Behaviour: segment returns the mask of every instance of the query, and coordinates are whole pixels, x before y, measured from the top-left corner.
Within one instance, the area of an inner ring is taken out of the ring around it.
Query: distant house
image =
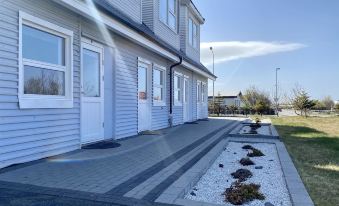
[[[244,105],[242,101],[242,93],[240,92],[238,93],[231,94],[225,95],[215,96],[215,102],[221,103],[219,104],[222,106],[229,106],[234,105],[232,106],[242,107]],[[209,96],[208,99],[209,104],[212,104],[213,100],[213,96]]]

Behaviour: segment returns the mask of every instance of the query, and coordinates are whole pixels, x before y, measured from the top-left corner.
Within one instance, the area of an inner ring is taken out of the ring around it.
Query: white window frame
[[[195,49],[199,48],[198,47],[198,24],[190,17],[189,16],[188,23],[188,39],[189,45]],[[196,29],[195,30],[195,34],[194,31],[194,25]]]
[[[207,97],[206,92],[207,88],[206,85],[208,85],[204,82],[201,82],[201,101],[202,103],[206,103],[207,102],[206,99],[207,101],[206,95]]]
[[[152,97],[153,102],[153,106],[166,106],[166,67],[160,65],[154,64],[153,66],[152,75],[152,79],[154,75],[154,70],[156,70],[161,71],[163,75],[162,76],[163,80],[162,85],[156,84],[154,83],[154,79],[153,82],[153,90],[154,92],[154,88],[160,88],[162,91],[162,100],[154,100],[154,96],[152,95],[153,99]]]
[[[171,0],[159,0],[159,20],[163,23],[173,31],[176,33],[177,33],[178,23],[177,16],[178,11],[177,4],[178,0],[174,0],[174,11],[171,11],[169,8],[169,1]],[[160,1],[166,1],[166,19],[162,19],[160,13],[161,12],[162,12],[160,8]],[[169,15],[173,15],[175,18],[175,28],[172,28],[169,23]]]
[[[19,79],[19,91],[18,95],[20,108],[24,109],[29,108],[73,108],[73,31],[64,28],[26,13],[19,10]],[[65,39],[65,64],[64,66],[52,64],[44,62],[33,60],[23,58],[22,49],[23,42],[22,37],[22,30],[23,24],[39,30],[50,33],[57,36],[61,37]],[[24,94],[24,65],[47,69],[59,71],[63,71],[65,79],[65,95],[62,96],[52,95]]]
[[[196,94],[197,95],[196,97],[197,99],[196,98],[197,103],[201,103],[202,102],[201,99],[202,83],[201,85],[202,82],[198,80],[197,81],[197,86],[196,91],[197,89]]]
[[[173,91],[174,99],[173,97],[174,101],[174,106],[182,106],[183,97],[182,92],[182,80],[183,74],[178,72],[174,72],[173,79],[173,89],[174,93]],[[178,77],[178,81],[180,82],[180,86],[178,89],[177,85],[174,84],[174,78],[175,78]],[[175,96],[176,92],[177,91],[181,93],[179,93],[180,99],[177,99],[176,94]]]

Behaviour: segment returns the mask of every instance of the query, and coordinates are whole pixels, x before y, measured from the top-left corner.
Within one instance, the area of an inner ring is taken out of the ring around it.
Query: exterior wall
[[[154,0],[142,0],[142,22],[147,26],[153,31],[154,29],[154,21],[155,17],[154,12]]]
[[[0,9],[0,13],[2,21],[0,21],[0,43],[1,47],[0,52],[0,168],[8,165],[32,160],[67,152],[79,148],[80,138],[80,75],[79,71],[80,59],[80,41],[79,32],[80,27],[77,15],[73,15],[65,9],[50,1],[37,0],[33,6],[31,1],[27,0],[13,0],[11,1],[2,1]],[[70,109],[19,109],[18,102],[18,56],[19,28],[18,24],[19,10],[23,11],[73,31],[74,32],[73,47],[73,102],[74,107]]]
[[[142,23],[142,4],[141,0],[105,0],[108,2],[113,6],[118,9],[124,13],[129,17],[135,21],[139,23]]]
[[[242,106],[240,97],[238,96],[239,97],[231,98],[224,98],[223,103],[223,105],[227,106],[231,106],[231,105],[239,107]]]
[[[196,119],[208,118],[208,104],[207,100],[208,90],[208,78],[202,76],[198,74],[194,73],[193,76],[195,88],[194,87],[195,93],[195,104],[193,104],[193,106],[195,110],[194,114],[195,114]],[[202,117],[200,118],[198,118],[197,96],[196,92],[197,88],[197,81],[200,81],[206,83],[205,99],[203,105],[202,103],[202,107],[200,109],[200,113]]]
[[[51,1],[37,0],[33,5],[30,0],[14,0],[3,2],[0,8],[0,16],[4,19],[0,23],[0,154],[0,168],[13,164],[29,161],[59,154],[80,148],[80,55],[81,35],[104,43],[105,87],[105,100],[104,104],[105,110],[105,139],[114,138],[118,139],[138,134],[138,105],[137,92],[138,56],[167,68],[166,92],[166,106],[152,106],[152,129],[160,129],[169,126],[168,120],[169,116],[169,67],[173,63],[120,36],[102,28],[98,28],[96,24],[79,16]],[[19,10],[73,31],[73,108],[67,109],[20,109],[18,102],[18,41],[18,24]],[[195,119],[196,95],[196,79],[207,79],[191,72],[181,67],[177,67],[180,72],[190,77],[192,94],[191,98],[192,104],[192,118]],[[183,116],[182,107],[173,107],[175,125],[183,123]]]
[[[167,25],[160,21],[159,14],[159,0],[153,0],[154,4],[154,24],[153,22],[154,27],[153,30],[156,35],[164,41],[166,42],[178,50],[180,49],[180,37],[178,27],[176,31],[174,31],[167,26]],[[179,18],[180,17],[177,17],[177,21]]]
[[[151,62],[163,66],[167,68],[167,73],[169,74],[169,70],[170,62],[156,54],[147,50],[116,34],[110,33],[110,44],[102,35],[94,23],[87,21],[82,21],[82,30],[83,34],[89,36],[98,41],[102,42],[106,42],[112,46],[114,51],[114,55],[113,78],[115,82],[112,88],[114,88],[113,101],[113,105],[115,105],[115,111],[111,117],[115,123],[114,128],[115,132],[112,136],[118,139],[138,134],[138,107],[137,90],[138,56],[148,60]],[[165,106],[154,106],[152,102],[152,115],[151,119],[152,123],[152,129],[161,129],[169,126],[168,122],[169,106],[169,76],[167,74],[166,87],[167,93]],[[107,82],[105,79],[105,85]]]
[[[186,49],[186,55],[194,60],[198,62],[200,62],[200,25],[198,22],[198,21],[190,11],[188,11],[188,15],[185,23],[186,31],[185,38],[183,38],[187,41],[185,41]],[[192,47],[189,43],[188,36],[188,18],[190,18],[196,23],[198,27],[197,28],[197,48]]]
[[[181,50],[185,52],[186,54],[186,50],[188,39],[188,9],[186,5],[180,4],[179,11],[180,12],[179,25],[180,42],[180,46]]]

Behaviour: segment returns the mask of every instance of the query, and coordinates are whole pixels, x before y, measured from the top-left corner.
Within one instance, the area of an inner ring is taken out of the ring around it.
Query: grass
[[[327,206],[337,205],[339,201],[339,117],[311,117],[307,118],[301,117],[281,117],[279,118],[271,118],[288,150],[307,189],[312,199],[316,205]]]

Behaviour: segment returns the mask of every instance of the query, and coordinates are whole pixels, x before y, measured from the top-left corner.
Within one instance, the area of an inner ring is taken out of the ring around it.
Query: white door
[[[183,118],[184,122],[187,122],[191,120],[190,115],[190,105],[189,107],[190,96],[189,81],[188,77],[185,76],[184,78],[183,87],[184,91],[183,92]]]
[[[197,81],[197,92],[196,90],[197,94],[197,119],[201,119],[201,82],[199,81]]]
[[[138,130],[139,132],[149,130],[151,130],[151,67],[150,69],[151,65],[150,63],[142,62],[139,60],[138,65]]]
[[[208,113],[207,96],[207,87],[205,82],[202,82],[201,91],[201,117],[199,118],[206,118],[208,117]]]
[[[103,140],[104,138],[104,115],[103,82],[103,48],[97,45],[96,46],[83,42],[82,41],[81,55],[82,53],[81,74],[81,140],[82,144],[87,143]]]

